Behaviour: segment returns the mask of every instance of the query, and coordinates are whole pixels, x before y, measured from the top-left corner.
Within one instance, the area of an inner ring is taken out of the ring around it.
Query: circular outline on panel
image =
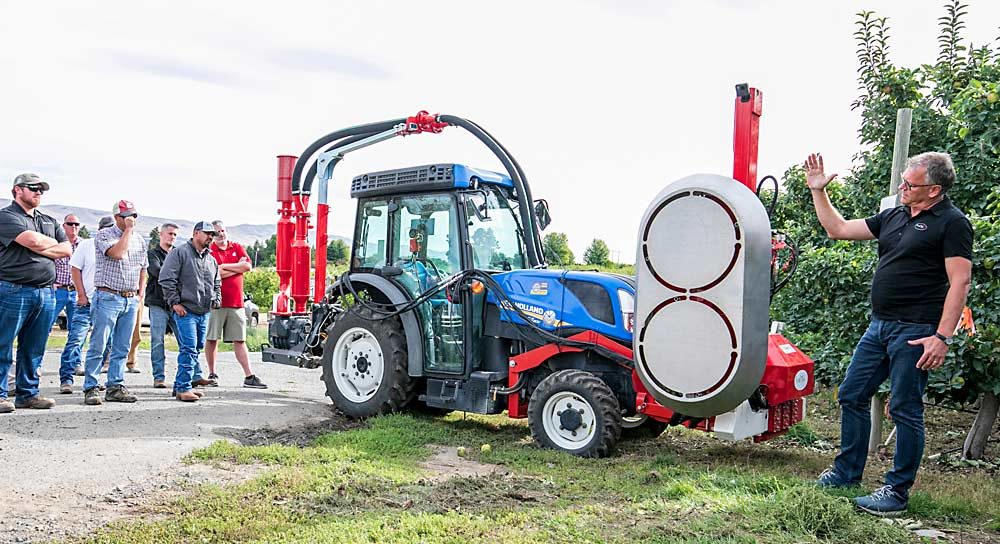
[[[643,259],[647,269],[656,280],[669,289],[682,293],[687,292],[696,293],[705,291],[714,287],[724,280],[736,265],[742,247],[740,227],[734,212],[724,201],[714,195],[701,191],[683,191],[667,199],[658,206],[650,216],[643,231],[642,244]],[[737,242],[734,245],[733,255],[729,264],[723,272],[714,280],[704,285],[691,288],[686,288],[672,284],[662,277],[653,267],[650,261],[647,243],[651,227],[656,217],[667,205],[685,197],[707,198],[719,205],[732,221]]]
[[[735,368],[738,354],[737,350],[737,339],[734,327],[723,311],[715,304],[701,297],[693,296],[677,296],[664,301],[651,311],[647,316],[640,331],[637,362],[642,366],[646,377],[664,392],[679,399],[693,399],[706,396],[716,391],[732,377]],[[707,389],[701,391],[689,393],[681,393],[661,383],[654,375],[646,361],[643,342],[647,329],[652,318],[667,306],[673,303],[687,300],[703,304],[715,312],[721,319],[725,325],[730,335],[732,350],[728,367],[719,380]]]

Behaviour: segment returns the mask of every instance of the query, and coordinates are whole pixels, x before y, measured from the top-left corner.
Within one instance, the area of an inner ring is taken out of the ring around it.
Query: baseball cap
[[[203,220],[197,222],[194,227],[194,230],[215,234],[215,228],[212,223],[212,221],[207,220]]]
[[[49,185],[46,181],[41,181],[38,175],[31,173],[24,173],[15,177],[13,186],[40,186],[42,190],[49,191]]]
[[[136,216],[138,215],[132,202],[127,200],[120,200],[113,206],[113,214],[121,217]]]
[[[113,217],[109,216],[105,216],[100,218],[98,228],[101,229],[109,227],[114,225],[114,221]]]

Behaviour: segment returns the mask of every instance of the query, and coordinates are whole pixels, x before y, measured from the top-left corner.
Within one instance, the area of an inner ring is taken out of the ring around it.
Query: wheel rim
[[[545,403],[542,416],[543,426],[546,434],[556,446],[568,450],[576,450],[585,447],[592,439],[596,431],[596,413],[592,406],[579,394],[567,391],[554,393]]]
[[[368,400],[378,391],[383,379],[385,365],[382,350],[376,338],[366,329],[358,327],[347,330],[338,340],[333,351],[333,369],[335,382],[340,393],[349,401],[355,403],[362,403]]]
[[[626,417],[622,417],[621,426],[624,429],[632,429],[637,428],[641,426],[648,420],[648,416],[645,414],[637,414],[637,415]]]

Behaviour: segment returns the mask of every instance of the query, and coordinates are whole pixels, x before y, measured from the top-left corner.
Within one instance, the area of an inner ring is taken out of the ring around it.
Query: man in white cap
[[[102,405],[99,393],[98,377],[106,344],[110,341],[112,348],[109,364],[105,401],[133,403],[137,400],[124,385],[124,368],[139,303],[138,293],[145,289],[147,260],[146,244],[135,230],[138,215],[132,202],[120,199],[112,208],[115,225],[100,231],[95,238],[95,291],[90,311],[93,328],[85,366],[86,377],[84,383],[85,405]]]
[[[38,409],[50,409],[56,402],[40,397],[38,368],[41,363],[52,323],[55,306],[54,284],[56,277],[54,259],[68,257],[73,250],[57,220],[38,211],[42,194],[49,189],[49,185],[34,174],[21,174],[15,178],[11,192],[13,197],[13,203],[0,211],[0,413],[9,413],[21,408]],[[18,341],[16,368],[16,400],[12,404],[8,399],[7,375],[13,360],[13,344],[16,337]]]

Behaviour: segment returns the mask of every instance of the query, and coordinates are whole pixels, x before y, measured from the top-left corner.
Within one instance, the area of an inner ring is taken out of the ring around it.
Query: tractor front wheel
[[[610,454],[621,435],[621,418],[617,399],[605,382],[589,372],[571,369],[555,372],[539,384],[530,397],[528,408],[529,424],[533,439],[541,446],[565,451],[574,455],[585,457],[604,457]]]
[[[354,308],[338,318],[328,329],[322,359],[323,375],[328,395],[336,406],[346,415],[353,418],[363,418],[396,411],[405,406],[413,396],[414,384],[407,372],[407,352],[402,325],[398,317],[377,320],[374,313],[362,308]]]

